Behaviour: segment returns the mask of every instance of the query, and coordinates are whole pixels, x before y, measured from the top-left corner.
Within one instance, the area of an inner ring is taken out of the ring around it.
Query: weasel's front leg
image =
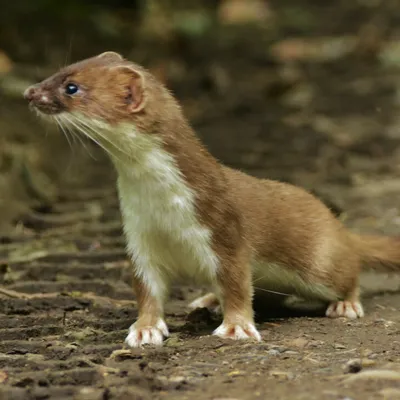
[[[253,291],[251,277],[251,270],[248,258],[244,256],[239,255],[233,259],[222,260],[220,273],[218,277],[219,291],[223,309],[223,323],[215,330],[213,334],[223,338],[240,339],[247,339],[252,338],[260,341],[261,337],[254,324],[252,301]]]
[[[146,344],[161,346],[164,338],[169,335],[168,329],[163,317],[163,300],[165,289],[162,284],[158,279],[144,279],[144,277],[135,273],[133,280],[133,288],[136,295],[138,307],[138,319],[129,329],[129,333],[124,342],[131,347],[139,347]]]

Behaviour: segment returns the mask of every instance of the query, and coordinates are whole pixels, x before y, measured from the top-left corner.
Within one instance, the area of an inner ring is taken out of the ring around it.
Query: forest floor
[[[74,153],[65,144],[68,175],[82,174],[80,181],[60,180],[58,194],[45,206],[36,206],[19,218],[13,229],[1,236],[0,251],[0,399],[212,399],[216,400],[281,399],[400,399],[400,275],[365,273],[362,278],[363,295],[366,317],[356,321],[327,319],[318,311],[275,309],[272,304],[259,305],[263,312],[257,314],[257,323],[263,339],[261,343],[232,342],[209,336],[220,320],[202,309],[188,314],[186,306],[203,288],[175,287],[166,308],[166,318],[172,335],[161,349],[126,350],[122,343],[136,315],[136,303],[130,287],[129,266],[125,253],[114,181],[114,172],[104,155],[89,144],[93,159],[74,146]],[[322,21],[328,12],[330,20],[341,21],[334,30],[328,22],[313,26],[316,37],[302,36],[302,52],[293,51],[290,30],[274,48],[274,58],[266,61],[250,37],[195,70],[192,63],[172,85],[197,131],[214,155],[224,162],[258,176],[284,180],[311,190],[322,198],[346,225],[358,232],[400,234],[400,69],[390,64],[400,50],[387,39],[376,47],[379,36],[368,24],[379,12],[364,11],[365,31],[352,31],[354,11],[317,7],[315,11]],[[42,135],[43,126],[35,123],[22,102],[13,99],[12,106],[0,110],[2,132],[19,130],[25,135]]]

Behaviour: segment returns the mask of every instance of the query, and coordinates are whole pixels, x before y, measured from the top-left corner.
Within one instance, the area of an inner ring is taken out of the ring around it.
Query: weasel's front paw
[[[249,339],[254,339],[261,342],[261,336],[257,330],[253,323],[248,322],[244,323],[236,324],[227,323],[223,322],[213,333],[213,334],[222,338],[228,338],[236,340]]]
[[[128,346],[136,348],[146,344],[157,346],[162,346],[163,341],[164,337],[168,337],[169,335],[168,329],[166,324],[164,320],[160,318],[154,326],[141,326],[140,321],[138,321],[130,326],[128,335],[125,340],[125,342]]]

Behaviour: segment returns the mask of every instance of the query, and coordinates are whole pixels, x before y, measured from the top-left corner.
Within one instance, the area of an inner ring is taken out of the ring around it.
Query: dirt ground
[[[186,306],[203,288],[175,287],[167,307],[166,317],[172,335],[161,349],[126,350],[123,345],[127,329],[136,317],[136,303],[130,287],[129,266],[125,253],[112,167],[104,155],[88,142],[90,156],[75,143],[72,152],[63,138],[64,153],[61,160],[57,195],[45,203],[39,201],[14,222],[13,228],[0,237],[0,399],[212,399],[216,400],[279,399],[400,399],[400,275],[365,273],[361,279],[366,317],[356,321],[324,319],[322,310],[278,309],[273,302],[257,304],[257,323],[263,339],[261,343],[231,342],[209,336],[220,320],[203,309],[188,314]],[[389,33],[399,18],[394,12],[396,2],[351,5],[323,7],[310,0],[308,12],[314,16],[313,35],[300,34],[305,14],[294,24],[282,24],[273,58],[252,36],[244,35],[234,46],[221,43],[203,57],[195,53],[167,77],[199,134],[214,155],[224,162],[258,176],[280,179],[305,187],[320,196],[347,226],[357,231],[400,235],[399,195],[400,191],[400,68],[389,61],[397,58],[395,37]],[[17,131],[42,136],[46,129],[34,119],[23,102],[14,100],[0,110],[2,133]],[[325,35],[341,38],[356,34],[358,43],[347,52]],[[302,37],[305,42],[302,53],[293,53],[289,37]],[[325,45],[316,49],[312,36],[325,37]],[[370,27],[378,17],[383,33]],[[279,2],[272,2],[279,14]],[[48,141],[55,140],[50,132]]]

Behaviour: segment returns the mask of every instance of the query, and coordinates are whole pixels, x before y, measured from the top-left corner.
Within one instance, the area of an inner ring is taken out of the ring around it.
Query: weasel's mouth
[[[29,106],[34,109],[42,113],[47,114],[56,114],[62,112],[65,108],[61,101],[60,101],[53,95],[52,91],[42,87],[41,85],[33,85],[25,90],[24,94],[24,98],[29,101]]]
[[[57,114],[63,111],[60,107],[56,105],[51,103],[47,103],[45,104],[33,101],[29,101],[29,107],[32,109],[44,114],[50,115]]]

